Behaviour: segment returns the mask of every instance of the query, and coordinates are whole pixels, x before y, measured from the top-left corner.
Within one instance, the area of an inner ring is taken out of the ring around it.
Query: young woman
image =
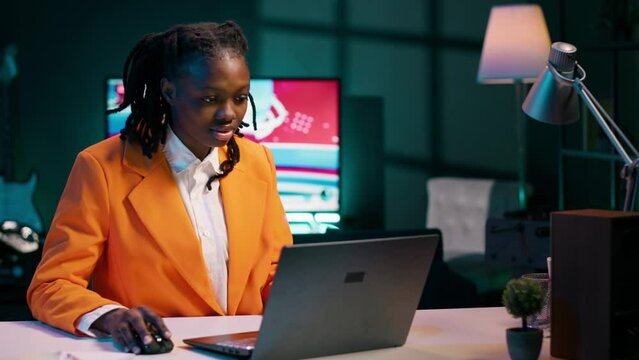
[[[120,136],[107,139],[84,150],[76,158],[47,236],[43,255],[26,296],[35,318],[76,335],[109,336],[126,351],[141,352],[133,336],[138,335],[146,344],[152,340],[145,324],[152,324],[167,340],[171,335],[160,317],[253,314],[262,314],[270,288],[281,247],[293,241],[277,191],[273,159],[269,149],[242,138],[243,117],[252,99],[249,94],[250,76],[246,58],[247,42],[239,26],[232,22],[202,23],[176,26],[162,33],[149,34],[137,43],[125,62],[123,75],[125,91],[124,101],[114,112],[130,106],[132,111]]]

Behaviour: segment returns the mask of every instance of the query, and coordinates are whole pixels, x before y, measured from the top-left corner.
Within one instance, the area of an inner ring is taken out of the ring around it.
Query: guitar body
[[[36,173],[32,173],[27,181],[23,183],[13,181],[13,159],[10,113],[10,84],[18,75],[16,56],[18,47],[14,44],[8,44],[0,53],[0,224],[7,220],[12,220],[21,225],[27,226],[39,233],[44,230],[42,220],[33,203],[34,193],[37,181]]]
[[[5,181],[4,177],[0,175],[0,222],[7,220],[13,220],[23,225],[29,226],[38,233],[42,233],[43,229],[43,224],[39,214],[36,210],[33,200],[35,188],[37,184],[37,175],[33,172],[26,182],[11,182]]]

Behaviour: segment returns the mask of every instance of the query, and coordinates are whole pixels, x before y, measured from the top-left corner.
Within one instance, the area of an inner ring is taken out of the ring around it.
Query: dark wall
[[[584,82],[595,97],[623,130],[633,144],[637,144],[639,140],[639,104],[636,100],[639,95],[639,87],[636,80],[639,75],[639,2],[635,0],[564,0],[542,2],[547,17],[555,17],[549,24],[553,40],[570,42],[578,47],[578,62],[585,69],[587,76]],[[625,183],[619,175],[622,163],[619,157],[587,108],[582,105],[579,121],[560,129],[561,135],[564,183],[557,190],[563,192],[563,202],[559,205],[566,209],[598,208],[605,209],[622,209],[625,192]]]
[[[11,41],[15,41],[15,35],[17,28],[17,22],[15,16],[17,9],[17,2],[3,2],[0,13],[0,45],[4,45]]]
[[[238,2],[232,6],[219,6],[223,2],[200,1],[170,2],[165,1],[97,2],[76,0],[72,1],[39,2],[38,6],[23,2],[16,6],[12,16],[18,24],[13,30],[19,49],[18,63],[20,73],[17,82],[18,113],[14,113],[14,129],[15,173],[18,180],[25,179],[31,171],[35,171],[39,177],[35,198],[36,205],[48,226],[76,154],[85,147],[102,139],[104,135],[104,78],[110,75],[120,75],[124,60],[135,43],[146,33],[163,30],[176,23],[200,21],[218,21],[233,19],[246,24],[249,33],[253,10],[252,1]]]
[[[46,224],[50,222],[75,156],[83,148],[102,139],[104,132],[104,77],[120,74],[124,59],[135,42],[145,33],[163,30],[176,23],[233,19],[245,28],[251,47],[249,60],[253,76],[327,76],[342,78],[343,96],[373,96],[383,100],[383,135],[375,142],[382,150],[378,171],[369,176],[384,176],[383,189],[370,189],[383,194],[385,224],[392,229],[424,227],[426,214],[426,180],[433,175],[454,175],[515,180],[517,170],[514,87],[479,85],[476,80],[483,36],[491,6],[511,2],[495,0],[329,0],[321,1],[259,0],[232,2],[210,1],[184,1],[177,3],[165,0],[92,2],[74,0],[65,2],[13,3],[2,15],[0,40],[9,39],[18,43],[20,75],[16,83],[14,122],[15,175],[17,180],[24,180],[32,170],[39,175],[39,183],[35,195],[36,204]],[[538,203],[556,206],[558,129],[529,122],[529,180],[535,188]],[[541,0],[553,41],[561,30],[559,1]],[[351,131],[366,131],[367,118],[349,119],[361,123]]]

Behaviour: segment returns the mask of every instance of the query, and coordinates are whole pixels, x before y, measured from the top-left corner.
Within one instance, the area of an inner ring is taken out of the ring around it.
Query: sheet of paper
[[[64,351],[52,353],[44,353],[23,354],[17,357],[8,357],[10,358],[0,357],[0,360],[127,360],[132,359],[136,356],[130,353],[95,351],[72,351],[70,352]]]

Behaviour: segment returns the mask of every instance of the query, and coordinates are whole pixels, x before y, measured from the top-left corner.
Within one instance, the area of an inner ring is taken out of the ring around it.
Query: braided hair
[[[130,106],[131,110],[124,127],[120,132],[120,139],[134,143],[139,143],[145,156],[151,158],[161,144],[166,142],[167,128],[171,120],[170,106],[161,93],[161,81],[163,77],[180,76],[183,65],[197,58],[219,58],[227,54],[245,58],[249,47],[240,26],[230,20],[220,24],[212,22],[177,25],[164,32],[147,34],[134,47],[125,61],[123,72],[124,100],[117,108],[107,110],[107,114],[118,112]],[[213,181],[224,177],[229,174],[240,160],[239,147],[232,136],[227,145],[228,159],[219,164],[221,172],[210,177],[206,185],[209,190]],[[256,129],[256,114],[253,96],[248,94],[253,113],[253,125]],[[241,128],[249,125],[242,121],[234,133],[242,138]]]

